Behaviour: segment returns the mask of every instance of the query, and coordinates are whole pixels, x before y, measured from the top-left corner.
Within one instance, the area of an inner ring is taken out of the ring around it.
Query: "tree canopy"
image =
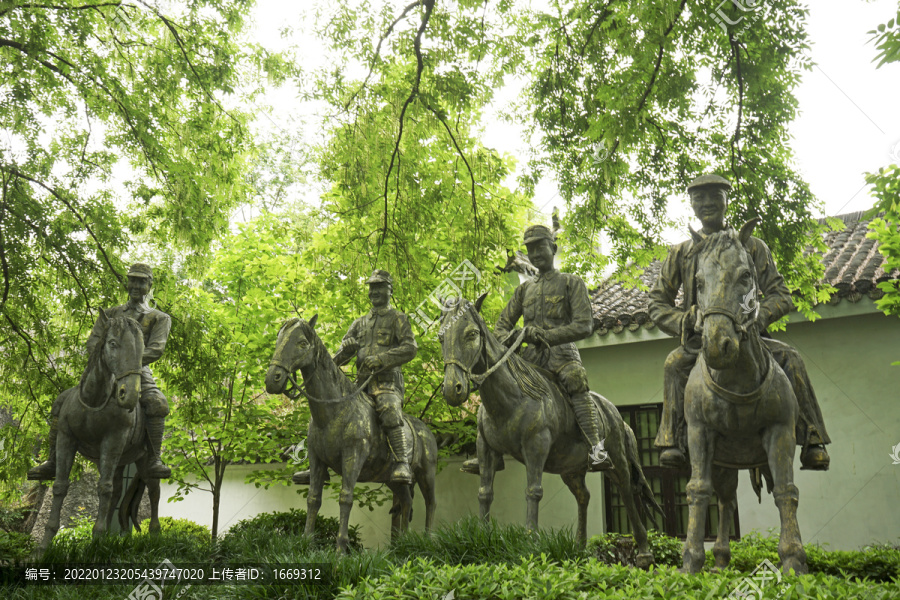
[[[794,168],[787,127],[798,111],[793,90],[810,63],[805,30],[806,11],[797,0],[775,0],[742,10],[734,3],[706,7],[684,1],[549,0],[543,7],[511,0],[320,3],[316,32],[330,57],[325,69],[308,69],[298,48],[296,58],[265,52],[246,38],[252,1],[197,0],[161,6],[148,1],[60,0],[53,4],[0,1],[0,115],[4,134],[0,143],[0,387],[20,422],[8,444],[18,458],[0,466],[13,479],[23,474],[56,394],[76,382],[85,358],[81,348],[99,307],[121,303],[124,265],[139,258],[156,266],[156,303],[173,317],[173,332],[158,374],[178,416],[179,435],[171,443],[194,462],[179,472],[221,481],[218,465],[210,475],[201,456],[227,462],[251,456],[236,432],[274,405],[262,394],[261,367],[281,320],[319,313],[320,333],[333,351],[352,320],[368,309],[363,281],[375,267],[394,275],[394,304],[413,318],[420,354],[406,369],[406,410],[459,442],[472,438],[465,411],[450,409],[437,396],[442,367],[433,324],[440,294],[493,292],[485,306],[490,321],[502,305],[511,281],[496,271],[534,216],[531,196],[541,176],[555,177],[566,205],[561,238],[565,269],[585,275],[590,286],[607,263],[627,278],[665,252],[661,233],[676,222],[670,209],[692,178],[712,170],[732,179],[731,222],[762,216],[760,230],[805,313],[828,292],[817,287],[822,265],[804,249],[821,244],[811,217],[816,201]],[[320,144],[291,130],[260,136],[252,121],[265,89],[288,81],[326,113]],[[493,111],[524,128],[533,152],[524,166],[484,143],[484,115]],[[253,439],[271,450],[288,435],[269,420]],[[239,228],[228,220],[240,205],[254,205],[263,215]],[[305,206],[296,188],[315,182],[324,186],[317,205]],[[460,288],[452,284],[461,264],[479,274]],[[206,455],[197,450],[196,440],[217,440]],[[608,253],[597,249],[601,235],[612,241]]]

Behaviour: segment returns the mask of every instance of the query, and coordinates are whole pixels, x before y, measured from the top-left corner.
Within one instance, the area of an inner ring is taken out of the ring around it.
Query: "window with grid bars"
[[[635,433],[642,469],[654,494],[664,513],[662,531],[668,535],[681,538],[686,538],[688,519],[688,505],[685,487],[690,477],[689,465],[679,470],[659,466],[659,452],[654,446],[662,410],[662,404],[653,405],[627,406],[617,407],[625,422],[629,424]],[[608,532],[632,533],[618,488],[607,481],[605,486],[605,506]],[[718,533],[718,502],[714,493],[708,507],[705,536],[707,540],[714,540]],[[731,538],[736,539],[740,538],[738,508],[734,515]],[[643,514],[644,526],[658,529],[649,515]]]

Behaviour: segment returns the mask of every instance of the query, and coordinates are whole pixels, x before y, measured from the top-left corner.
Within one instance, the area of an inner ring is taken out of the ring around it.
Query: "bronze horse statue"
[[[737,469],[760,469],[773,493],[781,521],[781,533],[778,551],[784,572],[807,573],[807,565],[797,520],[798,490],[794,484],[793,465],[796,439],[795,430],[799,412],[798,402],[788,379],[761,341],[756,319],[758,309],[756,269],[745,247],[756,221],[750,221],[738,233],[731,229],[714,233],[704,238],[692,231],[696,264],[697,320],[696,330],[702,332],[702,343],[697,361],[689,377],[685,391],[685,414],[692,474],[686,489],[689,503],[689,521],[681,571],[695,573],[703,567],[705,556],[703,542],[707,507],[713,489],[718,496],[720,521],[713,551],[716,566],[723,569],[730,562],[729,531],[736,505]],[[753,485],[759,495],[760,487],[758,473]]]
[[[493,498],[493,482],[498,463],[506,453],[525,465],[527,473],[527,528],[537,529],[539,503],[543,494],[541,483],[543,472],[558,473],[575,497],[578,505],[577,538],[585,544],[587,535],[587,512],[590,495],[585,483],[589,446],[578,428],[573,411],[560,387],[539,370],[514,353],[517,343],[508,350],[488,329],[480,313],[483,294],[474,305],[463,299],[447,302],[440,332],[445,368],[443,394],[449,405],[458,406],[467,399],[471,390],[470,381],[480,385],[481,403],[477,417],[477,451],[481,480],[479,492],[480,514],[487,519]],[[600,433],[614,469],[605,473],[619,488],[636,541],[636,564],[644,569],[654,561],[648,545],[646,529],[641,519],[641,509],[661,511],[640,467],[634,434],[613,404],[601,395],[591,392],[599,415]]]
[[[98,465],[99,473],[98,493],[99,501],[98,516],[92,531],[95,540],[108,531],[121,492],[124,466],[133,463],[137,466],[137,473],[123,499],[119,515],[123,534],[130,533],[129,517],[139,531],[137,511],[144,488],[148,488],[151,504],[150,533],[159,533],[158,507],[160,495],[159,480],[145,476],[150,461],[142,412],[137,406],[141,391],[141,372],[144,343],[142,330],[137,322],[127,317],[108,318],[101,308],[98,322],[101,326],[102,343],[98,344],[89,357],[87,366],[78,385],[62,392],[62,405],[59,413],[56,459],[56,472],[51,509],[43,539],[35,553],[43,553],[48,548],[60,525],[60,511],[69,486],[69,475],[77,452]]]
[[[307,501],[307,518],[304,535],[312,536],[321,502],[323,488],[329,467],[343,478],[340,496],[340,527],[337,543],[338,551],[346,552],[349,543],[348,528],[356,482],[384,482],[394,494],[392,536],[407,530],[412,511],[412,485],[390,482],[393,458],[370,397],[354,384],[333,361],[326,347],[315,331],[316,315],[309,322],[295,317],[285,322],[277,336],[276,349],[266,376],[266,391],[271,394],[284,394],[294,398],[300,395],[286,388],[289,381],[296,387],[295,372],[300,369],[306,389],[302,394],[308,398],[311,415],[306,443],[310,464],[310,489]],[[404,415],[413,432],[413,457],[410,463],[414,478],[422,493],[426,508],[425,531],[431,530],[436,505],[435,488],[437,445],[433,434],[419,419]]]

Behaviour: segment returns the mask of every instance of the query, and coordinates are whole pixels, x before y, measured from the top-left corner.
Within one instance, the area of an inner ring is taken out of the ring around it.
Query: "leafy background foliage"
[[[461,291],[470,298],[491,291],[484,309],[489,322],[496,317],[513,282],[495,271],[536,216],[531,198],[542,175],[557,179],[565,206],[560,244],[563,267],[594,283],[608,264],[632,284],[639,268],[665,253],[662,232],[680,224],[669,216],[686,183],[702,171],[716,171],[734,181],[729,220],[763,217],[758,233],[769,245],[806,315],[831,292],[818,284],[822,267],[807,247],[821,247],[820,227],[810,219],[817,202],[795,170],[786,127],[798,112],[793,90],[809,63],[804,8],[797,0],[776,0],[760,5],[750,28],[723,30],[695,3],[649,0],[633,3],[553,0],[540,9],[512,0],[328,3],[317,4],[317,32],[331,59],[324,69],[306,66],[302,48],[275,55],[246,39],[252,1],[199,0],[161,5],[146,1],[93,3],[65,0],[52,5],[0,2],[0,113],[4,136],[0,148],[0,394],[16,424],[3,428],[5,497],[12,499],[45,433],[52,400],[76,381],[85,362],[84,343],[99,308],[121,303],[127,264],[138,259],[155,265],[154,303],[174,318],[166,355],[153,366],[172,407],[166,451],[179,483],[178,497],[198,486],[210,492],[215,510],[228,463],[282,461],[282,451],[303,436],[309,415],[305,405],[265,395],[262,382],[278,328],[287,317],[319,314],[318,331],[333,353],[351,321],[369,309],[364,282],[373,268],[388,269],[395,279],[393,304],[408,314],[439,314],[435,291],[447,291],[446,278],[466,259],[482,274]],[[471,408],[451,409],[440,399],[441,361],[434,328],[416,326],[420,353],[406,368],[405,411],[423,419],[456,451],[474,438]],[[323,128],[314,139],[299,119],[288,132],[259,126],[269,109],[265,92],[284,83],[321,108]],[[483,143],[484,115],[499,111],[503,119],[525,126],[533,151],[525,166]],[[896,257],[896,171],[872,175],[886,225],[877,231],[889,257]],[[896,60],[897,24],[891,21],[872,35],[884,61]],[[286,469],[252,475],[258,485],[287,484]],[[516,84],[524,91],[513,103],[497,91]],[[322,190],[313,203],[299,199],[316,186]],[[896,307],[895,289],[884,298],[882,307]],[[365,502],[384,500],[376,491]]]

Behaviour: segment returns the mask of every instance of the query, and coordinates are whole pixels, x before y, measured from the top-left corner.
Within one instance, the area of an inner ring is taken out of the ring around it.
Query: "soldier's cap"
[[[153,275],[152,272],[152,268],[148,265],[144,263],[134,263],[130,268],[127,274],[128,277],[132,277],[147,278],[152,279]]]
[[[387,283],[392,286],[392,280],[391,276],[387,271],[379,269],[375,269],[371,275],[366,282],[367,284],[382,283]]]
[[[729,192],[732,188],[730,181],[716,174],[705,174],[693,180],[687,187],[687,193],[690,194],[693,189],[708,187],[720,187]]]
[[[550,229],[543,225],[532,225],[525,230],[524,237],[524,243],[525,245],[545,239],[555,242],[554,237]]]

